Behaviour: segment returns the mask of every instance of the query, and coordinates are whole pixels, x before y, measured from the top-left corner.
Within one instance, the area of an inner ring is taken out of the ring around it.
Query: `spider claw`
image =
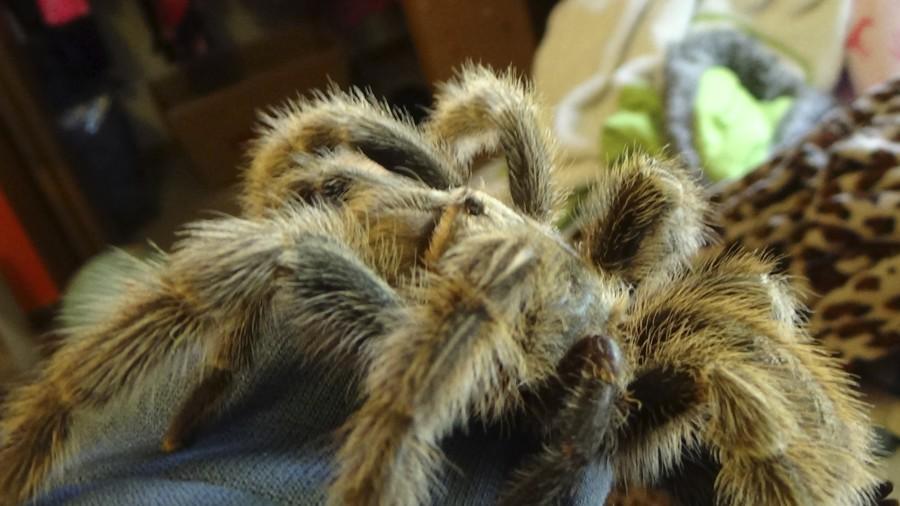
[[[620,346],[609,336],[590,336],[589,339],[593,345],[589,350],[591,353],[591,360],[595,367],[595,376],[607,383],[614,383],[616,378],[622,375],[624,358],[623,358]]]

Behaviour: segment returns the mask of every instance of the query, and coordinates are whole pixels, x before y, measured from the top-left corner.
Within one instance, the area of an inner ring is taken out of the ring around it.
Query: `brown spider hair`
[[[31,497],[62,458],[72,417],[77,410],[99,407],[128,389],[139,388],[147,372],[194,348],[206,358],[198,382],[162,440],[168,452],[188,443],[227,392],[235,372],[251,366],[250,342],[275,325],[314,360],[349,362],[359,376],[360,405],[343,426],[328,500],[333,504],[411,505],[429,501],[442,464],[440,441],[466,420],[521,420],[542,442],[510,478],[499,501],[503,504],[555,504],[572,495],[579,479],[595,464],[612,465],[622,483],[650,483],[677,473],[679,464],[703,452],[718,468],[703,484],[723,504],[866,504],[876,485],[871,429],[848,376],[806,336],[789,283],[773,273],[772,262],[734,249],[701,254],[709,208],[697,183],[677,163],[634,157],[601,175],[570,243],[552,224],[560,200],[552,185],[553,139],[539,124],[532,90],[510,75],[470,65],[440,91],[433,115],[422,129],[366,94],[333,91],[271,113],[252,152],[241,199],[244,216],[194,223],[171,254],[149,266],[106,320],[78,328],[31,382],[9,395],[0,429],[0,480],[0,498],[6,504]],[[476,155],[501,151],[508,165],[511,205],[466,186]]]

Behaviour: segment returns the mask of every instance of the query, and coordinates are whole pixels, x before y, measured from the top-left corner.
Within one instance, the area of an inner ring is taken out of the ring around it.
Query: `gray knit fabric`
[[[785,67],[772,52],[757,40],[738,31],[727,29],[713,29],[695,32],[669,49],[665,64],[665,117],[667,133],[678,153],[690,167],[700,168],[701,160],[694,143],[694,102],[700,78],[707,69],[714,66],[724,66],[735,72],[744,87],[756,98],[762,100],[771,100],[781,96],[793,96],[795,102],[778,126],[770,153],[791,143],[807,132],[834,104],[831,98],[807,86],[801,77]]]

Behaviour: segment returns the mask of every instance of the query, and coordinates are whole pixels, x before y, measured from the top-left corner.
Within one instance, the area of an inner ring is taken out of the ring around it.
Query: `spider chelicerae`
[[[773,261],[736,250],[705,250],[709,207],[697,182],[677,163],[638,157],[602,171],[568,235],[553,226],[562,202],[550,176],[555,164],[552,137],[540,127],[533,92],[514,77],[471,64],[440,89],[433,112],[421,127],[364,93],[333,90],[271,112],[251,153],[241,197],[242,215],[192,223],[171,253],[147,265],[107,319],[74,329],[33,380],[10,393],[0,426],[0,503],[11,504],[33,496],[62,456],[73,415],[140,387],[148,373],[199,346],[205,359],[194,388],[162,439],[163,450],[178,451],[212,417],[238,371],[253,365],[248,351],[259,333],[277,326],[315,360],[341,363],[359,375],[360,406],[341,429],[329,502],[338,505],[407,505],[427,503],[441,467],[441,439],[468,420],[513,420],[535,432],[541,444],[510,477],[500,500],[503,505],[557,504],[569,497],[585,469],[599,461],[607,461],[622,484],[652,483],[677,473],[681,464],[703,456],[716,470],[703,484],[720,504],[851,505],[872,502],[877,484],[872,431],[851,379],[807,336],[789,281],[773,272]],[[498,151],[507,161],[510,204],[467,186],[474,159]]]

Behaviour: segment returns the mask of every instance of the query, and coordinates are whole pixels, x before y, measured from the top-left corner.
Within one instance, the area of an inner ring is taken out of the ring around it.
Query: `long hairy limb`
[[[590,198],[580,212],[575,227],[575,239],[587,262],[634,285],[659,279],[665,280],[668,274],[685,265],[707,240],[708,232],[705,222],[709,211],[700,186],[690,177],[686,169],[674,163],[662,162],[644,156],[636,156],[598,173],[598,179],[590,194]]]
[[[381,341],[366,382],[367,400],[348,421],[344,430],[346,437],[337,456],[338,472],[329,492],[330,504],[409,505],[427,503],[430,485],[440,467],[441,454],[437,445],[443,436],[474,412],[499,413],[516,398],[515,379],[523,367],[523,352],[511,335],[519,307],[527,297],[529,284],[525,281],[535,267],[536,258],[523,236],[472,239],[465,247],[466,255],[440,264],[441,272],[427,280],[420,307],[411,307],[403,312],[403,323]]]
[[[370,360],[369,351],[373,339],[386,333],[389,316],[400,304],[399,296],[347,246],[334,238],[312,234],[292,248],[292,258],[285,264],[284,289],[279,291],[272,305],[279,308],[280,318],[286,327],[296,329],[299,335],[318,337],[298,339],[297,343],[306,356],[325,359],[351,370],[365,371]],[[241,333],[224,336],[217,342],[202,378],[171,423],[163,439],[163,449],[167,451],[178,449],[191,438],[215,412],[237,372],[249,366],[252,358],[250,351],[253,337],[266,329],[255,326],[239,329]],[[254,322],[265,315],[258,315]]]
[[[352,226],[342,215],[308,208],[303,213],[287,212],[262,222],[230,218],[192,224],[172,254],[153,266],[153,275],[142,273],[141,280],[120,297],[119,308],[106,320],[77,327],[31,383],[13,391],[5,402],[0,434],[0,503],[15,503],[34,495],[52,466],[63,457],[72,416],[77,409],[102,407],[109,399],[133,389],[150,370],[193,348],[202,352],[215,349],[215,342],[227,350],[236,343],[227,341],[234,335],[245,341],[253,336],[244,332],[257,326],[256,318],[302,278],[301,246],[315,236],[359,238],[365,234],[347,229]],[[345,334],[332,335],[332,346],[319,342],[309,348],[338,350]],[[242,363],[249,346],[238,346],[231,349],[233,363]],[[221,353],[204,353],[212,367],[234,365],[217,363]],[[361,238],[347,243],[353,251],[365,251]],[[364,323],[359,318],[349,325]]]
[[[232,322],[248,311],[244,305],[246,300],[263,300],[262,286],[253,281],[267,278],[275,271],[277,252],[265,246],[265,242],[252,239],[259,230],[244,230],[251,233],[241,238],[224,230],[208,229],[208,236],[201,233],[157,267],[157,275],[145,284],[133,288],[123,295],[116,315],[95,325],[77,329],[50,359],[34,382],[13,392],[6,403],[0,432],[3,439],[0,456],[4,464],[0,470],[0,488],[4,502],[17,502],[33,494],[54,462],[61,456],[73,412],[80,407],[100,407],[112,397],[132,387],[151,369],[189,344],[197,345],[211,339],[214,332],[229,330],[212,315],[229,314],[225,321]],[[243,283],[223,277],[226,273],[244,270]],[[227,241],[216,240],[227,236]]]
[[[618,469],[625,482],[649,483],[671,471],[687,452],[708,451],[721,467],[714,484],[717,500],[724,504],[867,505],[878,482],[874,474],[872,436],[862,404],[852,393],[852,380],[805,335],[789,284],[771,273],[772,264],[747,254],[726,251],[704,257],[659,289],[640,293],[634,311],[617,331],[628,342],[635,373],[628,391],[635,401],[621,428]]]
[[[394,209],[403,206],[414,207],[430,197],[444,192],[426,187],[407,177],[391,172],[376,164],[360,153],[341,148],[336,150],[311,154],[292,154],[290,169],[272,178],[254,194],[254,210],[247,210],[252,216],[263,217],[272,212],[291,204],[332,207],[348,207],[359,212],[376,212],[385,207]]]
[[[538,117],[538,106],[532,89],[513,76],[511,71],[501,76],[485,67],[470,64],[462,68],[456,78],[439,87],[434,110],[424,128],[430,138],[450,144],[460,166],[469,166],[477,155],[501,150],[508,164],[510,191],[514,205],[524,214],[542,222],[550,222],[560,203],[550,175],[554,166],[555,145],[549,132],[540,125]]]
[[[252,212],[258,210],[259,205],[256,201],[260,194],[264,195],[271,180],[294,168],[292,157],[296,154],[312,154],[341,147],[357,151],[389,171],[407,176],[435,189],[447,189],[461,185],[466,181],[463,175],[456,170],[454,161],[440,146],[427,140],[408,117],[393,110],[370,95],[358,90],[346,92],[334,88],[307,100],[291,102],[262,116],[260,136],[250,151],[250,163],[245,174],[244,193],[242,197],[244,208]]]

